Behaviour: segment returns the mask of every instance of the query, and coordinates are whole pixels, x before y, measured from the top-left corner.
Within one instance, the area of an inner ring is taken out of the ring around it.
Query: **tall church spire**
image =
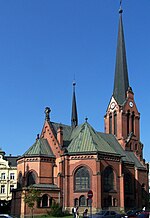
[[[75,128],[78,124],[78,118],[77,111],[76,100],[75,91],[75,87],[76,83],[74,81],[73,84],[73,92],[72,105],[72,109],[71,124],[72,128]]]
[[[126,99],[126,94],[129,87],[128,72],[127,68],[126,53],[124,37],[123,25],[122,18],[122,13],[123,11],[121,5],[121,0],[120,2],[120,7],[119,12],[120,16],[119,21],[118,40],[117,45],[116,62],[115,71],[115,76],[114,85],[113,96],[120,106],[121,105],[122,105]]]

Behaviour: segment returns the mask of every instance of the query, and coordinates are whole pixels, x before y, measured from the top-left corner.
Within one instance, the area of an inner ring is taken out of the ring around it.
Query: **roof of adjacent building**
[[[9,162],[9,166],[12,167],[17,167],[17,160],[19,156],[13,156],[9,155],[11,156],[5,156],[4,159],[5,159]]]
[[[59,187],[55,184],[33,184],[32,186],[35,188],[45,189],[52,190],[60,190],[60,188],[57,188]]]

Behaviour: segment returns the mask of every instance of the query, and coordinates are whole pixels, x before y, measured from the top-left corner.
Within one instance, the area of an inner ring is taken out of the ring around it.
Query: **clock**
[[[112,110],[113,109],[115,108],[115,102],[112,102],[110,106]]]
[[[129,105],[132,109],[133,105],[133,102],[131,101],[130,100]]]

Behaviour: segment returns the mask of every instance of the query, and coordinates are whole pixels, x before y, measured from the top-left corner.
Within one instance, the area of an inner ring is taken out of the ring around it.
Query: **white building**
[[[0,200],[2,205],[2,201],[7,201],[11,200],[12,196],[12,189],[16,188],[17,186],[17,165],[16,161],[17,157],[11,156],[5,156],[5,152],[0,149]]]

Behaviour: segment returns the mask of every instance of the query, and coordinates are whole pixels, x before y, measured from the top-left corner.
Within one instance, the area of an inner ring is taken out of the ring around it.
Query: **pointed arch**
[[[27,185],[28,186],[32,185],[37,183],[37,175],[36,171],[31,171],[29,172],[28,172],[26,177]]]

